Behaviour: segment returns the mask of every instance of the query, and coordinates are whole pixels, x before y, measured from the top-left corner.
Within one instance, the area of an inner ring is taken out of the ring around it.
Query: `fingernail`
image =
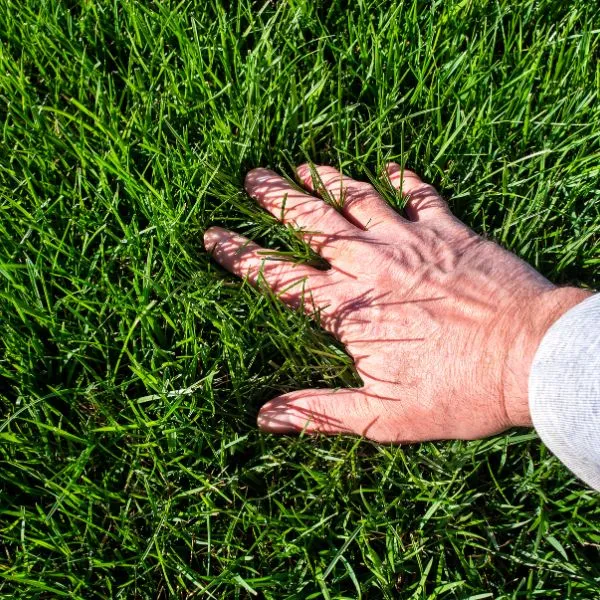
[[[203,237],[203,241],[205,249],[207,252],[211,253],[214,249],[219,240],[219,234],[214,229],[210,228],[210,229],[206,230]]]

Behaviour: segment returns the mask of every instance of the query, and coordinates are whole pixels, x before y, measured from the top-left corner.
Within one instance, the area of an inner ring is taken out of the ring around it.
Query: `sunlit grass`
[[[202,233],[211,223],[234,228],[266,245],[307,257],[307,248],[244,195],[242,184],[247,169],[265,165],[291,175],[293,165],[306,160],[332,164],[365,179],[390,159],[406,164],[442,190],[458,216],[480,233],[507,246],[557,282],[596,287],[600,281],[600,10],[590,1],[356,1],[204,2],[0,1],[0,596],[4,598],[164,598],[168,597],[365,598],[595,598],[600,588],[600,502],[527,431],[473,443],[454,442],[395,448],[352,439],[284,439],[259,434],[254,427],[258,406],[277,393],[307,386],[351,386],[355,378],[349,358],[319,327],[224,273],[202,250]]]

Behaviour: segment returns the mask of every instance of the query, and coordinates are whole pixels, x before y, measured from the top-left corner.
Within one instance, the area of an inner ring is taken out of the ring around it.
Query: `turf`
[[[202,251],[201,234],[212,223],[234,228],[269,246],[307,257],[297,239],[254,205],[241,186],[247,169],[267,165],[291,176],[292,166],[307,159],[341,167],[355,177],[371,178],[386,160],[398,160],[442,189],[456,214],[478,232],[507,246],[557,283],[597,287],[600,281],[600,9],[590,0],[457,1],[329,0],[135,2],[131,0],[0,0],[0,598],[410,598],[421,599],[595,598],[600,595],[600,502],[525,429],[483,441],[391,447],[351,438],[278,438],[256,432],[255,417],[260,403],[281,392],[311,386],[350,386],[357,379],[343,349],[311,322],[225,273]]]

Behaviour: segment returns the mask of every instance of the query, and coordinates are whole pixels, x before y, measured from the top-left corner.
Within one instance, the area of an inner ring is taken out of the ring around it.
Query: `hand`
[[[205,231],[205,247],[224,268],[256,284],[261,276],[284,302],[311,312],[319,311],[321,324],[344,344],[364,384],[360,389],[310,390],[287,393],[264,404],[258,418],[259,427],[275,433],[297,431],[358,434],[382,442],[405,442],[455,438],[472,439],[497,433],[510,426],[531,424],[527,398],[528,373],[533,356],[545,331],[563,312],[586,297],[586,292],[572,288],[557,288],[516,256],[475,234],[455,217],[434,188],[392,162],[387,169],[388,180],[408,198],[404,217],[393,210],[370,184],[352,180],[330,167],[318,167],[314,178],[308,165],[301,166],[296,173],[309,193],[325,195],[341,207],[339,211],[329,203],[300,190],[269,169],[256,169],[247,174],[246,191],[277,218],[298,228],[306,242],[332,265],[326,271],[277,259],[251,241],[217,226]]]

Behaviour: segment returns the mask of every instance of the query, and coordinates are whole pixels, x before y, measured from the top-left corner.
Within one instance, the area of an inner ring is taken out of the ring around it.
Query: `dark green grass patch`
[[[4,598],[527,598],[596,598],[600,589],[600,502],[527,431],[487,440],[388,447],[354,439],[283,439],[257,433],[254,422],[259,405],[277,393],[303,387],[352,385],[356,377],[342,349],[313,323],[223,272],[201,249],[202,232],[212,223],[234,228],[267,245],[308,257],[294,236],[257,208],[242,190],[246,170],[266,165],[286,173],[305,159],[333,164],[360,178],[376,172],[386,160],[400,160],[444,191],[457,215],[480,233],[505,245],[557,282],[596,287],[600,282],[600,10],[590,1],[359,1],[179,2],[0,0],[0,596]]]

